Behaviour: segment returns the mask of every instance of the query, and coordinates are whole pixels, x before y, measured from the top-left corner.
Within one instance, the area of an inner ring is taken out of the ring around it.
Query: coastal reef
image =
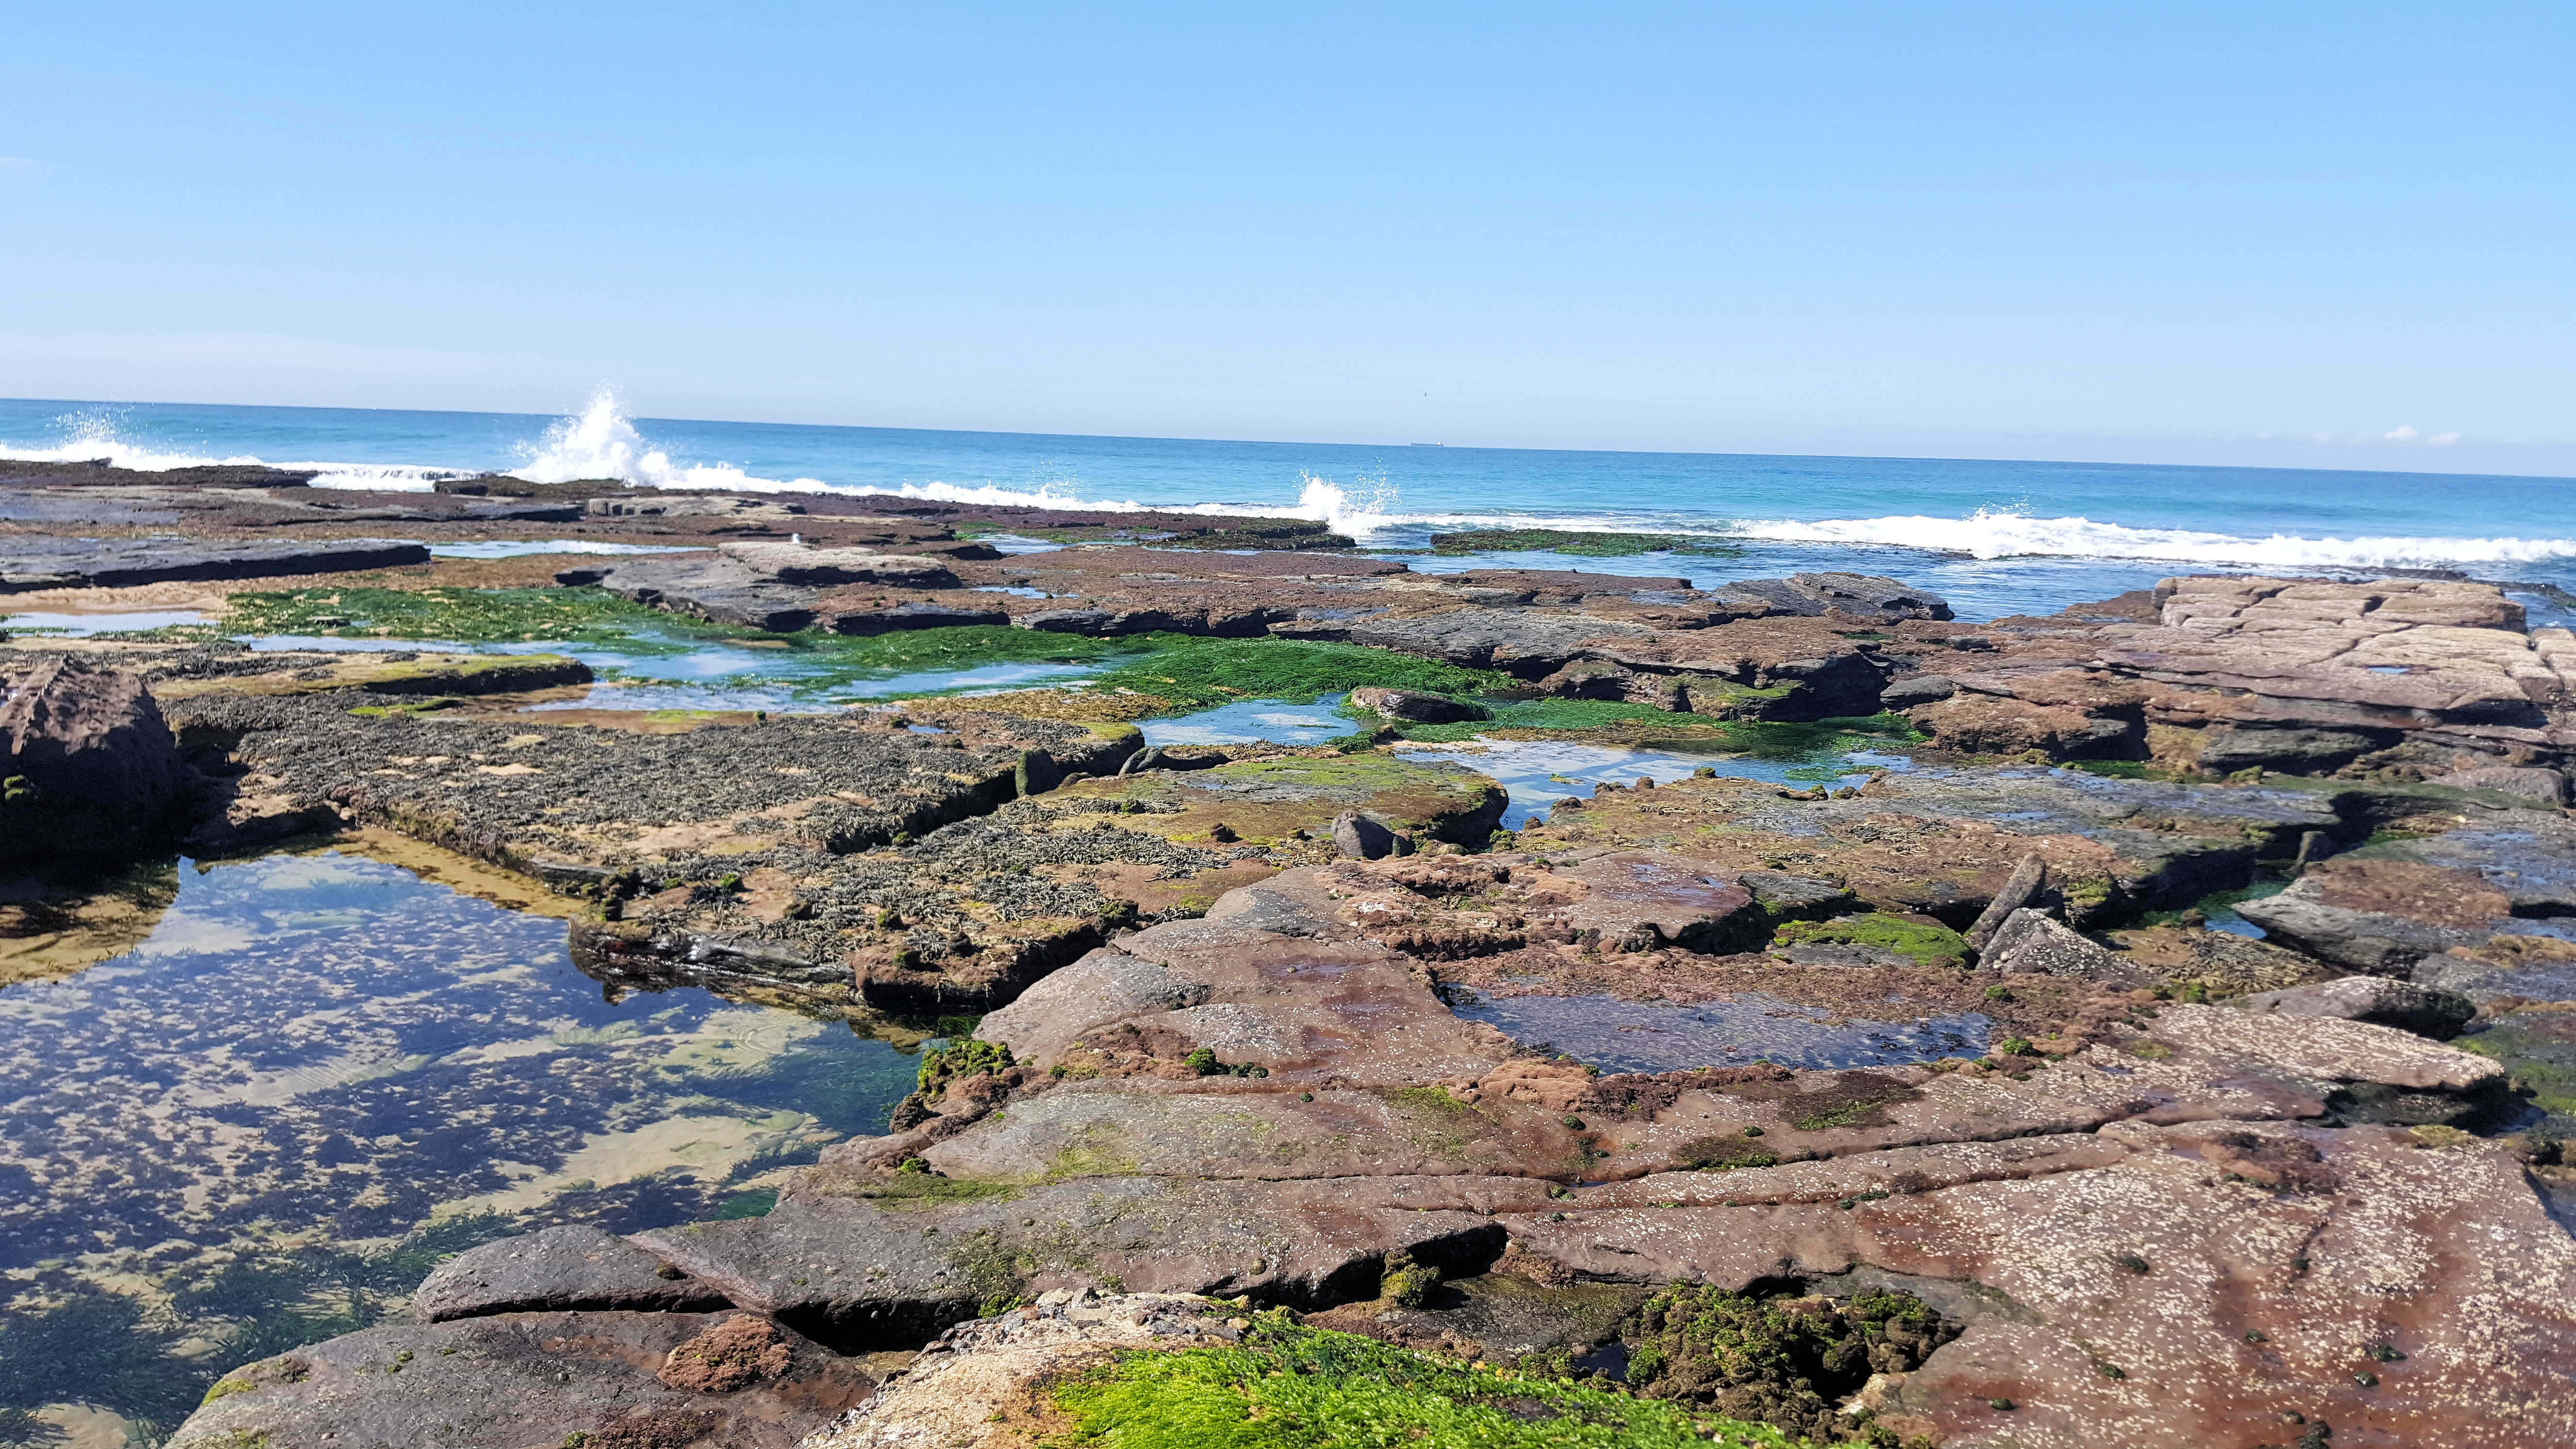
[[[1295,520],[1061,513],[889,498],[736,496],[454,477],[429,494],[364,495],[265,474],[140,479],[87,464],[0,478],[1,575],[35,615],[190,610],[194,619],[6,640],[12,818],[79,863],[19,860],[0,923],[44,1034],[86,1058],[148,1040],[157,1097],[54,1089],[1,1114],[0,1221],[24,1290],[0,1322],[1,1431],[50,1434],[68,1403],[115,1401],[172,1446],[523,1445],[1178,1444],[1274,1430],[1306,1443],[2503,1446],[2576,1441],[2576,817],[2576,647],[2485,583],[2192,577],[2052,615],[1972,622],[1903,580],[1838,572],[1717,581],[1496,567],[1424,573]],[[291,1065],[277,1044],[352,1008],[312,1002],[414,970],[510,1028],[490,1041]],[[268,980],[195,966],[142,1003],[134,972],[81,969],[176,906],[197,901],[166,951],[257,952]],[[554,554],[348,562],[328,549],[397,521],[426,548],[544,522]],[[219,1112],[230,1177],[192,1185],[152,1123],[174,1110]],[[478,950],[444,977],[403,962],[440,925],[428,878],[456,884]],[[37,1384],[81,1344],[150,1339],[121,1388]],[[176,1325],[271,1281],[302,1306],[191,1340]],[[275,1227],[328,1202],[369,1238],[326,1254]],[[252,574],[128,536],[175,528]],[[669,993],[647,1027],[610,1009]],[[1208,720],[1290,711],[1230,737]]]

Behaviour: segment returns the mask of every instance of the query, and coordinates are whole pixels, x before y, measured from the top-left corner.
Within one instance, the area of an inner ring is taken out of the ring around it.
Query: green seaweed
[[[1294,1326],[1281,1315],[1264,1314],[1240,1345],[1122,1353],[1113,1362],[1052,1387],[1054,1401],[1071,1425],[1057,1442],[1069,1449],[1312,1449],[1348,1445],[1478,1446],[1482,1449],[1677,1449],[1683,1446],[1794,1449],[1802,1442],[1771,1428],[1624,1394],[1610,1385],[1472,1367],[1352,1335]]]
[[[412,590],[348,586],[234,594],[230,597],[223,627],[234,634],[345,635],[466,642],[575,641],[623,644],[634,631],[666,625],[673,617],[597,588],[422,589]]]
[[[728,1197],[718,1207],[714,1215],[719,1220],[731,1220],[766,1216],[775,1206],[780,1195],[779,1189],[773,1187],[747,1190]]]
[[[1875,1373],[1908,1373],[1959,1330],[1909,1293],[1862,1294],[1840,1302],[1770,1300],[1710,1287],[1676,1287],[1654,1295],[1639,1312],[1639,1342],[1631,1354],[1626,1377],[1633,1390],[1651,1398],[1699,1405],[1825,1439],[1895,1444],[1895,1435],[1841,1412],[1837,1401],[1858,1389]]]
[[[1908,956],[1924,967],[1957,967],[1965,965],[1969,948],[1963,935],[1946,927],[1873,911],[1824,921],[1793,921],[1783,924],[1773,936],[1775,948],[1796,944],[1844,944],[1873,947]]]
[[[1171,701],[1171,712],[1187,712],[1255,698],[1309,704],[1323,695],[1371,685],[1461,696],[1485,693],[1511,684],[1509,677],[1357,645],[1278,639],[1215,639],[1162,633],[1124,641],[1139,657],[1121,660],[1091,681],[1096,689],[1125,689]]]

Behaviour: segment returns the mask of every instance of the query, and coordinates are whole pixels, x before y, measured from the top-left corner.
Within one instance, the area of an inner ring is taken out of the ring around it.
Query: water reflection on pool
[[[1910,769],[1908,758],[1859,750],[1836,755],[1822,766],[1794,761],[1549,740],[1520,741],[1480,739],[1469,745],[1407,747],[1396,752],[1406,760],[1455,762],[1489,775],[1507,788],[1511,800],[1502,821],[1503,828],[1516,830],[1543,816],[1561,799],[1590,796],[1599,784],[1629,785],[1641,777],[1666,785],[1708,767],[1721,776],[1753,779],[1805,788],[1814,785],[1856,785],[1865,781],[1872,769]]]
[[[1746,1064],[1758,1059],[1799,1069],[1841,1069],[1983,1054],[1992,1021],[1981,1013],[1882,1021],[1840,1018],[1820,1008],[1800,1006],[1754,991],[1691,1005],[1631,1001],[1612,996],[1493,995],[1453,986],[1443,993],[1459,1017],[1489,1023],[1518,1043],[1549,1048],[1607,1072],[1658,1072]]]
[[[1168,719],[1156,719],[1139,722],[1147,746],[1185,744],[1241,744],[1262,741],[1290,744],[1319,744],[1362,727],[1335,711],[1345,695],[1324,696],[1311,704],[1297,705],[1277,700],[1244,701]]]
[[[100,1325],[125,1324],[112,1346],[158,1364],[132,1382],[186,1388],[180,1411],[225,1367],[391,1312],[427,1264],[419,1228],[445,1247],[547,1223],[585,1220],[619,1231],[764,1208],[783,1171],[840,1137],[876,1132],[911,1081],[913,1061],[841,1023],[730,1003],[694,988],[611,999],[570,964],[563,921],[507,911],[358,856],[335,851],[181,869],[178,898],[139,948],[65,980],[0,989],[0,1362],[0,1411],[28,1408],[29,1383],[64,1391],[97,1383]],[[112,1409],[150,1419],[171,1407],[138,1387]],[[86,1363],[44,1368],[29,1358],[79,1345]]]
[[[1073,681],[1110,667],[1107,661],[1067,662],[1045,660],[987,663],[952,669],[855,678],[847,661],[831,652],[742,641],[714,641],[645,631],[634,636],[639,643],[669,648],[625,649],[579,641],[470,643],[304,635],[256,636],[244,641],[254,653],[297,651],[546,654],[578,659],[602,678],[585,698],[537,705],[536,709],[707,710],[760,710],[777,713],[831,713],[858,702],[898,697],[1009,689]]]

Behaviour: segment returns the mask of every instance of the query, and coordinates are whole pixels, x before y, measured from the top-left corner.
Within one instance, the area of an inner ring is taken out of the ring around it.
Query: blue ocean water
[[[1688,577],[1697,585],[1819,567],[1892,574],[1947,596],[1965,619],[2054,609],[2184,572],[2239,571],[2357,576],[2396,570],[2446,570],[2520,586],[2536,621],[2567,622],[2572,609],[2550,590],[2576,590],[2576,479],[2041,462],[1514,450],[1391,444],[1286,443],[955,432],[628,418],[606,394],[577,416],[0,400],[0,457],[109,458],[132,468],[229,461],[326,466],[320,486],[427,489],[440,474],[506,470],[541,482],[612,476],[654,486],[857,491],[1112,510],[1148,507],[1313,516],[1380,548],[1421,548],[1432,531],[1513,524],[1719,536],[1743,551],[1730,557],[1670,553],[1591,561],[1550,554],[1414,560],[1424,570],[1512,564]]]

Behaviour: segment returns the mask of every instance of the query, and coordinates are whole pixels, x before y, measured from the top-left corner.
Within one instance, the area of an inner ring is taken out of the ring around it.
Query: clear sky
[[[1115,434],[1613,448],[2063,458],[2576,474],[2576,5],[2475,3],[1835,4],[540,4],[0,4],[0,396],[562,411],[607,381],[644,415]]]

